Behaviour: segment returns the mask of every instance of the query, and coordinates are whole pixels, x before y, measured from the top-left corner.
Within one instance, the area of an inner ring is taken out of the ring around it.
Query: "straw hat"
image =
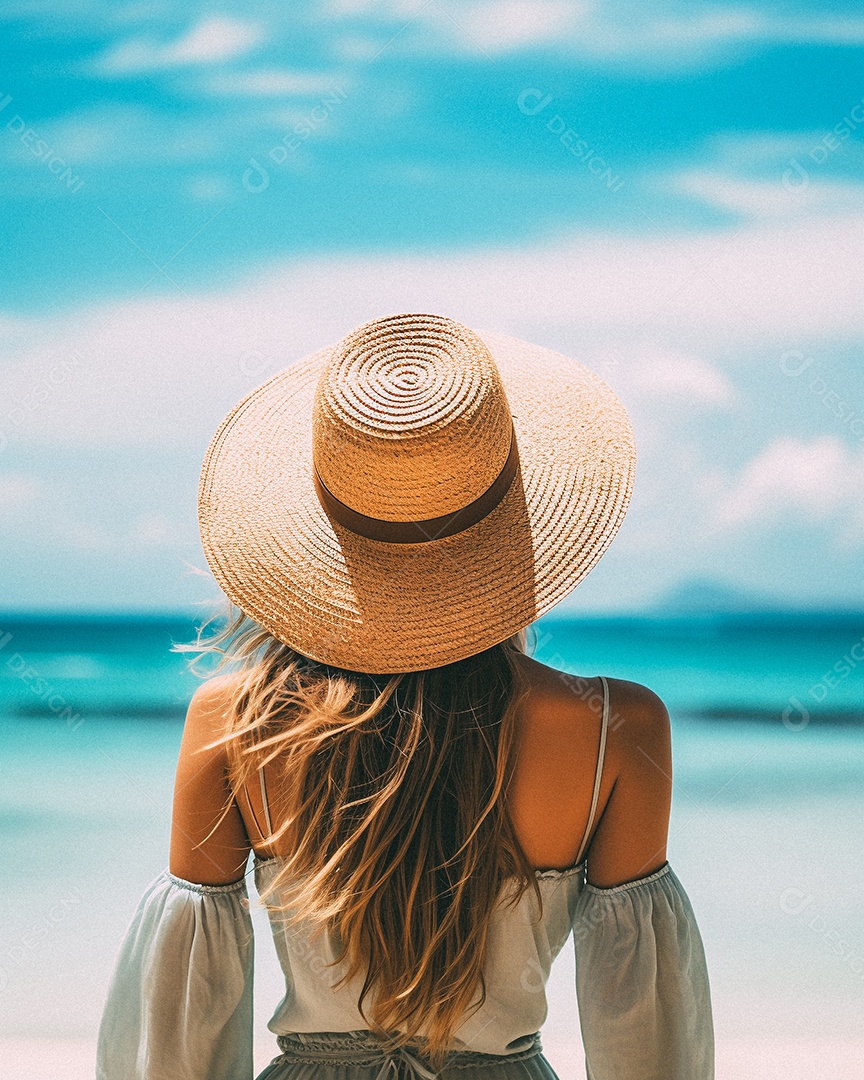
[[[199,517],[204,554],[220,587],[234,604],[281,641],[310,658],[347,669],[377,673],[412,671],[449,664],[484,650],[518,632],[556,604],[586,576],[608,548],[627,511],[635,469],[635,444],[626,410],[610,388],[584,365],[541,347],[497,333],[477,333],[446,317],[403,313],[368,322],[338,342],[286,368],[246,396],[223,421],[206,452],[199,488]]]

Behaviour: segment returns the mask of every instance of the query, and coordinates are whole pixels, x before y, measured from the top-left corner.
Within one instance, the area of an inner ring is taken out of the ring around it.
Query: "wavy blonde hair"
[[[528,649],[527,631],[455,664],[410,673],[378,675],[349,671],[308,660],[232,607],[224,628],[204,639],[205,622],[194,645],[176,645],[177,650],[221,657],[213,674],[229,666],[234,672],[224,735],[210,746],[227,745],[231,788],[235,793],[266,763],[276,763],[280,780],[277,801],[284,821],[266,839],[268,848],[290,852],[262,898],[270,910],[282,912],[288,925],[308,919],[335,932],[343,946],[334,964],[348,957],[349,967],[337,986],[366,970],[358,1007],[370,1029],[391,1047],[420,1042],[436,1072],[453,1049],[453,1033],[487,1000],[483,972],[490,921],[505,882],[516,879],[511,904],[532,886],[542,913],[542,894],[508,816],[506,797],[515,762],[515,714],[528,689],[515,655]],[[368,1015],[363,1001],[376,988]]]

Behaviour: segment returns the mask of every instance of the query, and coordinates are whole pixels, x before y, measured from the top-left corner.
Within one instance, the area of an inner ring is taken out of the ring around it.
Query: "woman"
[[[373,321],[266,382],[233,409],[210,444],[202,472],[198,509],[205,556],[238,616],[225,630],[196,648],[221,653],[230,670],[202,685],[190,704],[177,771],[169,868],[147,890],[121,949],[99,1033],[99,1080],[251,1080],[252,933],[244,872],[252,850],[258,891],[268,907],[287,992],[269,1024],[282,1050],[258,1080],[383,1080],[388,1076],[553,1080],[540,1043],[550,965],[572,933],[576,957],[576,989],[589,1080],[711,1080],[714,1032],[704,949],[689,899],[665,857],[672,787],[669,718],[662,701],[647,688],[618,679],[569,677],[527,656],[525,629],[577,585],[605,552],[626,513],[636,463],[632,429],[620,401],[588,368],[547,350],[433,315],[399,315]]]

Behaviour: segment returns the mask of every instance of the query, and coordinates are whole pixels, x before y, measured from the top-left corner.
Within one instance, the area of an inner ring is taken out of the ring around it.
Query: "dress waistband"
[[[301,1061],[316,1064],[382,1065],[374,1080],[405,1077],[415,1080],[438,1080],[440,1074],[435,1072],[417,1056],[423,1052],[416,1046],[386,1049],[374,1033],[366,1030],[347,1032],[292,1033],[278,1036],[277,1041],[282,1053],[281,1061]],[[507,1055],[496,1055],[467,1050],[453,1051],[447,1061],[446,1069],[465,1068],[529,1059],[543,1052],[539,1033],[528,1036],[532,1042],[525,1048]]]

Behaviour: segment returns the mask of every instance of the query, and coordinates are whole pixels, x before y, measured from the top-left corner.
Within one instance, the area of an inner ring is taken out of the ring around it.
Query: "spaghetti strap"
[[[258,771],[259,775],[260,786],[265,820],[268,832],[267,833],[268,837],[272,836],[272,825],[270,815],[264,775],[263,765]]]
[[[272,833],[272,827],[264,777],[263,768],[258,769],[259,781],[264,813],[264,817],[267,829],[266,835],[258,820],[257,814],[251,800],[248,786],[244,782],[243,791],[256,829],[260,837],[266,840]]]
[[[591,833],[599,797],[606,746],[609,717],[609,695],[607,679],[603,676],[599,676],[602,686],[602,712],[599,748],[591,806],[585,831],[583,835],[575,865],[579,865],[582,860],[584,847]]]

